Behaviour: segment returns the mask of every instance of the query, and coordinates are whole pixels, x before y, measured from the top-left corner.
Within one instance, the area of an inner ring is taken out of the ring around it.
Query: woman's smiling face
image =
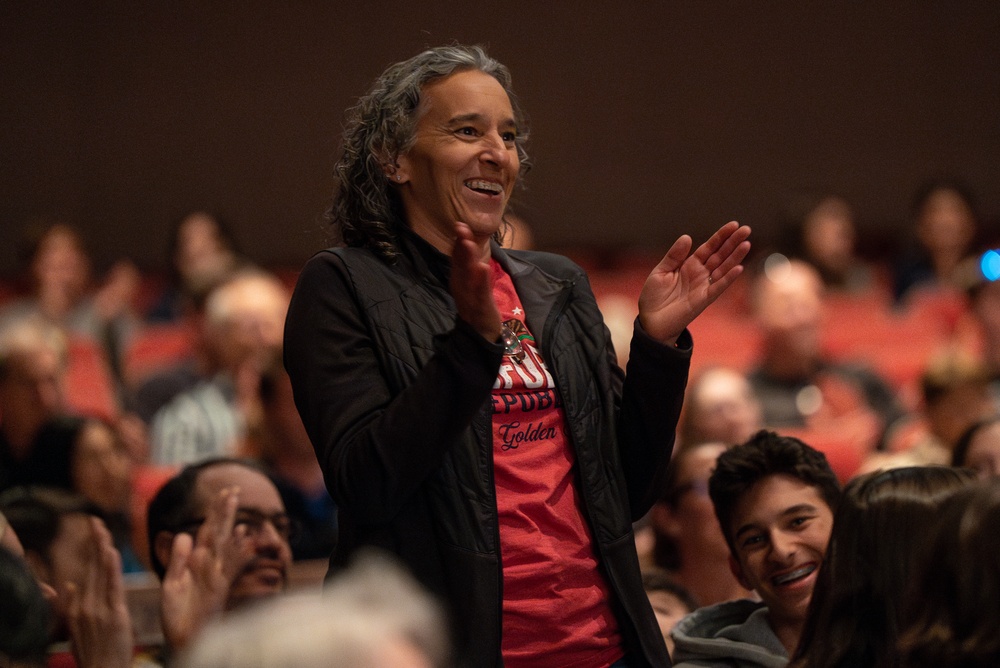
[[[510,99],[502,86],[494,77],[477,70],[463,70],[425,85],[422,92],[413,145],[398,157],[396,171],[390,171],[390,179],[399,189],[409,227],[443,253],[450,254],[455,235],[455,222],[467,223],[477,240],[485,248],[489,239],[502,226],[502,217],[515,185],[520,167],[515,141],[518,131]]]

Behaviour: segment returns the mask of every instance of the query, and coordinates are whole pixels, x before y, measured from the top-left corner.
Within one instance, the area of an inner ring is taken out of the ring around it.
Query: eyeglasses
[[[299,522],[285,513],[277,513],[269,515],[253,509],[241,508],[237,510],[233,528],[234,533],[239,527],[243,527],[244,535],[250,538],[256,538],[262,534],[266,524],[270,524],[278,535],[287,542],[292,540],[299,534],[301,526]],[[176,531],[180,533],[195,533],[207,519],[197,518],[183,524]]]
[[[502,330],[502,339],[504,347],[504,353],[510,357],[515,363],[522,364],[525,356],[525,352],[518,337],[505,321],[501,324]]]

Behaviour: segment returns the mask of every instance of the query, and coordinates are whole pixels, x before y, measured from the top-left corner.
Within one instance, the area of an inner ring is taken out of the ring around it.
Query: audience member
[[[456,649],[464,665],[613,663],[630,654],[630,663],[665,666],[669,661],[642,585],[630,527],[655,501],[670,455],[690,359],[688,324],[734,283],[750,248],[749,229],[732,220],[696,248],[688,235],[679,237],[643,284],[627,375],[614,364],[609,336],[582,268],[560,256],[532,251],[506,251],[497,244],[507,206],[526,161],[523,124],[506,68],[477,47],[455,45],[430,49],[388,68],[352,111],[337,172],[340,177],[330,215],[335,235],[348,246],[316,254],[299,275],[286,327],[285,361],[295,388],[295,398],[340,511],[341,533],[332,567],[336,570],[359,546],[376,545],[396,553],[425,585],[444,598],[458,625]]]
[[[294,403],[290,379],[282,363],[280,355],[276,355],[261,375],[260,392],[263,414],[261,428],[252,436],[261,461],[278,489],[289,515],[297,520],[300,530],[291,545],[295,559],[329,558],[336,544],[337,532],[337,508],[326,488],[321,468]]]
[[[727,449],[726,444],[709,442],[682,446],[676,451],[669,466],[661,499],[654,504],[649,516],[655,539],[653,555],[655,565],[669,573],[671,577],[692,594],[700,607],[725,601],[744,598],[751,594],[733,575],[729,565],[730,550],[720,528],[708,492],[708,481],[719,455]]]
[[[60,624],[55,639],[66,639],[70,594],[69,585],[80,586],[86,576],[86,556],[88,545],[94,538],[90,519],[99,515],[98,509],[78,495],[63,489],[36,487],[19,487],[7,491],[0,498],[0,507],[23,546],[26,560],[38,580],[51,586],[56,593],[52,602],[55,615]]]
[[[824,439],[837,438],[847,447],[858,449],[863,453],[873,450],[881,443],[885,430],[905,413],[890,386],[870,369],[853,364],[837,363],[826,358],[821,347],[824,295],[822,282],[814,269],[800,261],[774,258],[756,278],[752,287],[754,316],[764,338],[760,365],[748,375],[755,394],[762,403],[765,426],[777,429],[804,428]]]
[[[839,496],[839,484],[824,455],[799,440],[763,430],[742,445],[732,447],[720,455],[708,486],[718,520],[731,551],[730,563],[734,574],[743,586],[756,592],[760,600],[730,601],[703,608],[683,619],[673,630],[676,667],[728,665],[782,667],[798,644],[815,581],[821,568]]]
[[[944,467],[905,467],[858,476],[847,484],[836,512],[825,561],[816,582],[807,620],[792,664],[798,668],[878,668],[895,666],[900,613],[904,595],[923,553],[925,528],[934,518],[942,501],[973,479],[968,471]]]
[[[209,292],[249,264],[239,251],[234,237],[228,226],[218,217],[203,211],[193,211],[177,221],[171,232],[169,254],[170,284],[146,315],[151,322],[174,322],[188,317],[207,296]]]
[[[658,569],[648,569],[643,572],[643,585],[649,599],[669,653],[673,654],[674,644],[670,632],[679,620],[698,609],[698,604],[690,592],[673,578],[665,571]]]
[[[860,257],[856,250],[857,236],[854,210],[847,200],[837,195],[820,195],[803,193],[790,201],[782,215],[782,223],[789,246],[786,250],[789,256],[809,263],[819,274],[827,290],[852,296],[871,294],[878,288],[875,274],[870,264]]]
[[[681,445],[691,445],[707,442],[718,442],[730,445],[744,442],[764,426],[761,406],[755,395],[746,376],[731,367],[711,366],[701,370],[690,380],[686,391],[684,410],[679,431]]]
[[[441,607],[400,567],[378,554],[356,559],[352,566],[332,579],[322,593],[294,594],[266,603],[252,610],[234,614],[207,629],[187,654],[178,661],[180,668],[352,668],[428,668],[448,666],[448,641]]]
[[[280,280],[268,273],[254,271],[239,274],[217,288],[209,295],[205,308],[205,333],[211,356],[211,375],[173,398],[153,416],[150,436],[153,463],[171,465],[195,462],[209,457],[247,454],[243,450],[248,429],[260,420],[259,375],[264,365],[280,350],[289,294]]]
[[[79,420],[66,418],[64,382],[66,358],[66,340],[60,329],[40,319],[28,318],[0,331],[0,491],[22,484],[38,484],[69,488],[68,463]],[[56,462],[64,462],[65,466],[57,466]]]
[[[139,272],[130,261],[120,261],[106,275],[102,284],[93,288],[90,259],[79,231],[65,222],[44,221],[36,225],[30,225],[26,231],[23,254],[29,276],[30,294],[4,307],[0,313],[0,328],[29,316],[40,316],[65,329],[68,333],[85,337],[102,346],[117,380],[121,382],[122,354],[140,323],[131,309],[139,284]]]
[[[873,453],[861,467],[865,471],[901,466],[948,465],[952,458],[952,451],[959,437],[974,423],[990,415],[993,408],[988,386],[988,378],[984,367],[976,360],[959,350],[948,350],[931,358],[921,378],[922,403],[919,411],[897,422],[887,438],[889,452]]]
[[[132,462],[124,442],[113,424],[101,418],[88,418],[82,422],[74,441],[70,472],[74,490],[96,506],[113,538],[115,547],[120,554],[124,572],[137,572],[146,570],[134,546],[134,536],[132,522]]]
[[[65,582],[63,599],[49,584],[39,578],[39,570],[30,566],[23,551],[10,552],[4,543],[0,554],[0,597],[0,656],[4,666],[36,666],[86,668],[124,668],[146,664],[132,662],[132,624],[125,598],[125,591],[118,554],[111,543],[111,535],[97,517],[84,518],[90,531],[75,554],[68,554],[66,545],[53,551],[53,564],[57,551],[63,553],[59,560],[75,559],[74,565],[47,571],[52,578],[61,575],[74,578]],[[32,525],[38,519],[32,509],[18,506],[15,511],[32,532],[39,527]],[[68,631],[72,652],[63,652],[53,640],[59,640],[61,631]],[[57,635],[53,636],[52,602],[66,612],[55,628]]]
[[[1000,665],[1000,615],[997,603],[1000,598],[1000,536],[1000,482],[993,480],[978,483],[956,493],[942,504],[934,523],[927,559],[912,579],[902,620],[903,626],[898,645],[898,665],[902,668],[991,668]]]
[[[996,414],[988,418],[974,423],[959,437],[952,453],[951,466],[970,468],[983,478],[993,478],[1000,477],[1000,417]]]
[[[903,253],[896,261],[894,271],[894,293],[897,303],[903,304],[918,292],[929,290],[954,290],[958,288],[955,272],[971,249],[971,245],[977,233],[977,214],[972,194],[965,186],[955,181],[931,180],[919,187],[914,197],[911,209],[915,235],[915,245]]]
[[[247,461],[223,458],[207,460],[187,467],[164,485],[150,504],[147,519],[147,531],[153,569],[162,581],[162,616],[165,640],[170,650],[178,650],[186,646],[208,621],[225,611],[242,607],[285,591],[291,556],[289,540],[294,530],[276,488],[261,469]]]

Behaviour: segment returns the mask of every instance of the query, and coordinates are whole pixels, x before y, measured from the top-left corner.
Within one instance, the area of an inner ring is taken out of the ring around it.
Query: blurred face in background
[[[68,592],[67,583],[71,582],[80,587],[87,575],[86,557],[93,534],[90,524],[91,516],[83,513],[71,512],[61,516],[56,536],[44,557],[29,551],[25,556],[37,578],[52,587],[57,595],[52,602],[56,614],[61,617],[65,617]]]
[[[173,260],[184,284],[192,291],[201,292],[218,283],[231,271],[235,262],[234,254],[222,235],[217,221],[209,214],[202,212],[196,212],[184,219],[177,231],[176,248]]]
[[[733,369],[716,368],[703,371],[692,385],[685,418],[684,435],[688,443],[713,441],[728,444],[742,443],[763,427],[762,411],[749,383],[743,374]]]
[[[652,591],[646,591],[663,638],[668,648],[668,652],[672,653],[674,645],[673,640],[670,636],[670,631],[682,618],[693,611],[683,601],[670,591],[664,590],[656,590]]]
[[[83,297],[88,287],[90,279],[90,264],[80,239],[74,230],[67,225],[56,224],[46,232],[39,243],[32,261],[31,270],[41,307],[46,314],[52,317],[59,318]]]
[[[772,350],[801,357],[813,357],[819,354],[821,329],[823,314],[823,284],[817,272],[805,262],[783,260],[758,279],[755,301],[756,319],[765,335],[765,339]]]
[[[941,188],[931,193],[921,208],[917,224],[918,239],[931,254],[962,255],[972,240],[976,226],[972,211],[965,199],[957,192],[949,188]]]
[[[105,511],[112,512],[127,511],[130,497],[131,463],[126,447],[112,427],[99,420],[88,420],[81,429],[74,444],[72,474],[75,490]]]
[[[803,244],[811,261],[835,274],[845,271],[849,266],[854,254],[856,235],[852,211],[847,202],[838,197],[831,197],[823,200],[806,218],[803,233]]]
[[[205,323],[210,344],[223,368],[233,369],[247,362],[262,370],[282,344],[284,321],[289,302],[288,292],[278,279],[269,275],[252,274],[231,279],[212,292],[207,302]]]
[[[64,368],[59,353],[43,345],[37,345],[11,352],[7,364],[7,373],[0,381],[0,420],[11,423],[16,422],[28,431],[37,430],[48,420],[62,412],[65,405],[65,396],[63,380]]]
[[[730,552],[721,530],[708,491],[708,482],[719,455],[726,450],[726,445],[719,443],[696,445],[677,454],[678,459],[673,465],[677,466],[677,482],[673,502],[665,505],[664,512],[653,516],[659,530],[678,544],[683,554],[704,556],[711,555],[724,560]]]

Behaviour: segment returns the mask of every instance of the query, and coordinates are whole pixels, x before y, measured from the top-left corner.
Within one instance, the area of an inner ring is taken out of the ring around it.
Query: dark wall
[[[0,221],[6,234],[0,249],[0,272],[14,268],[16,232],[32,216],[58,213],[84,226],[99,263],[129,255],[148,268],[163,265],[169,222],[196,206],[219,211],[232,221],[246,250],[261,261],[298,264],[325,241],[319,220],[327,201],[343,112],[385,66],[426,46],[455,41],[481,43],[512,68],[517,89],[532,119],[533,170],[520,203],[541,244],[664,247],[682,231],[702,237],[709,228],[734,217],[755,226],[761,240],[774,233],[774,215],[791,191],[803,187],[841,192],[856,204],[866,234],[888,238],[904,234],[909,197],[918,183],[934,173],[956,174],[968,180],[988,216],[1000,212],[1000,66],[1000,3],[984,0],[957,3],[627,2],[420,3],[388,2],[19,2],[0,3]]]

